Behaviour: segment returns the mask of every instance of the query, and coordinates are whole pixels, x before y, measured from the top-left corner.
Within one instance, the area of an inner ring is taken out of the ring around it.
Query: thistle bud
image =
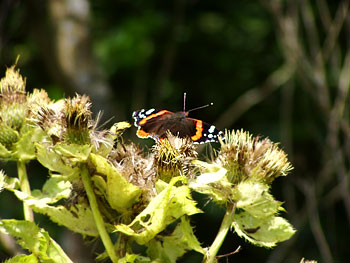
[[[65,120],[66,124],[65,141],[69,143],[79,144],[81,145],[90,143],[90,139],[89,130],[92,126],[91,125],[91,120],[92,122],[91,116],[92,114],[90,110],[91,106],[90,98],[87,96],[76,95],[73,99],[67,99],[65,102]]]
[[[285,176],[292,168],[291,164],[287,161],[287,156],[284,151],[278,148],[278,144],[273,143],[268,139],[261,139],[258,137],[253,137],[248,132],[238,131],[233,131],[230,133],[226,131],[225,140],[220,140],[221,146],[221,150],[217,158],[217,162],[227,169],[230,182],[237,183],[247,179],[256,180],[265,183],[272,183],[273,180],[279,176]]]
[[[11,66],[13,67],[7,69],[5,77],[1,79],[0,84],[0,120],[3,124],[8,126],[18,131],[21,127],[25,119],[26,115],[26,100],[25,85],[25,81],[21,75],[19,74],[19,70],[15,70],[15,66]]]
[[[168,132],[167,138],[157,141],[156,145],[153,147],[156,169],[161,179],[166,182],[169,182],[171,178],[176,176],[183,175],[192,176],[189,174],[189,170],[191,163],[191,161],[195,159],[197,155],[195,148],[189,138],[180,138],[169,133]]]

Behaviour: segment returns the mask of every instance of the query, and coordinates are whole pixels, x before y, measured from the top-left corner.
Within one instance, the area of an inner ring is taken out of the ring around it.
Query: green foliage
[[[18,262],[28,262],[31,263],[37,262],[52,263],[70,263],[72,262],[63,251],[59,245],[51,238],[47,232],[40,228],[32,222],[21,220],[0,220],[0,229],[2,232],[12,236],[16,238],[18,243],[24,248],[31,252],[33,254],[30,256],[22,256],[12,259],[12,262],[17,262],[16,260],[22,260]]]
[[[99,183],[104,185],[103,189],[99,189],[103,191],[108,202],[111,207],[116,210],[122,212],[130,208],[138,199],[140,195],[142,190],[134,185],[126,181],[126,179],[118,172],[116,168],[109,164],[107,160],[100,156],[91,153],[90,159],[92,163],[96,169],[96,173],[105,176],[107,179]],[[97,177],[101,180],[103,180],[102,177]],[[118,191],[115,190],[118,189]]]
[[[54,222],[84,236],[100,237],[107,252],[98,255],[98,259],[109,259],[113,262],[156,262],[175,263],[188,251],[193,250],[202,254],[206,263],[215,262],[217,253],[228,231],[233,228],[238,235],[258,246],[271,247],[291,237],[295,231],[287,221],[277,214],[284,210],[269,192],[271,183],[276,177],[287,174],[291,167],[283,151],[269,140],[260,140],[243,131],[226,132],[225,138],[220,139],[221,149],[215,159],[210,162],[198,161],[196,149],[189,138],[179,138],[169,133],[168,138],[157,142],[150,153],[144,154],[136,146],[124,144],[120,138],[123,132],[130,124],[123,122],[112,125],[110,130],[96,130],[96,124],[92,117],[90,98],[80,95],[54,103],[49,100],[45,92],[37,91],[22,98],[27,116],[21,118],[22,122],[0,122],[3,126],[16,132],[16,136],[7,137],[0,156],[2,160],[16,160],[18,167],[18,177],[5,177],[4,173],[0,172],[0,189],[11,191],[22,202],[25,220],[2,220],[0,226],[2,231],[17,239],[20,245],[33,254],[10,259],[22,262],[71,262],[54,240],[34,223],[33,211],[47,216]],[[202,212],[192,198],[191,190],[204,194],[227,210],[217,237],[210,249],[202,248],[190,223],[191,216]],[[34,158],[49,170],[49,177],[41,189],[31,190],[25,164]],[[144,254],[139,255],[132,250],[134,241],[146,248]],[[15,74],[14,82],[22,88],[21,77]],[[1,116],[11,116],[6,114],[11,108],[1,107]],[[18,98],[9,92],[7,104],[13,102],[9,99]],[[111,236],[117,234],[117,241],[113,242]],[[6,78],[2,83],[9,83]]]
[[[4,263],[39,263],[38,259],[37,258],[34,254],[30,254],[32,255],[19,255],[15,256],[12,258],[5,261]]]
[[[190,250],[194,250],[204,255],[205,251],[201,246],[199,242],[195,236],[192,228],[189,221],[186,217],[181,217],[181,221],[176,227],[174,231],[169,235],[160,236],[156,239],[152,239],[149,243],[147,253],[149,255],[153,262],[160,262],[169,263],[174,262],[183,255],[186,251]]]
[[[177,182],[185,180],[185,177],[174,177],[166,188],[159,193],[139,215],[127,226],[122,224],[116,226],[116,231],[117,231],[132,237],[140,244],[145,244],[155,237],[159,233],[165,229],[168,225],[172,223],[177,219],[185,215],[191,215],[202,212],[195,206],[195,202],[191,199],[189,187],[183,186],[178,187],[174,186]]]

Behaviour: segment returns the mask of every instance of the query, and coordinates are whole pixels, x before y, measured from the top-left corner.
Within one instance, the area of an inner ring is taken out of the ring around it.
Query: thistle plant
[[[0,188],[13,192],[24,205],[24,220],[4,219],[0,221],[0,231],[15,237],[20,245],[32,253],[28,255],[18,255],[6,262],[72,262],[45,230],[38,227],[34,222],[32,211],[46,215],[54,222],[84,236],[100,238],[106,250],[97,256],[97,260],[108,260],[112,262],[176,262],[188,251],[193,250],[203,255],[203,262],[217,262],[217,253],[230,229],[246,240],[258,246],[271,247],[290,238],[296,232],[289,223],[278,214],[284,210],[281,202],[275,200],[269,191],[273,180],[279,176],[285,176],[292,168],[285,153],[269,140],[256,138],[244,131],[226,131],[225,136],[220,140],[221,148],[212,160],[206,162],[198,160],[197,150],[190,139],[177,137],[169,133],[166,139],[158,140],[149,152],[145,152],[133,143],[124,143],[122,136],[124,130],[129,128],[130,124],[126,122],[114,123],[109,130],[98,130],[98,121],[92,118],[91,102],[88,96],[80,95],[57,101],[50,100],[45,91],[34,90],[30,95],[25,92],[25,81],[14,67],[10,67],[1,83],[0,132],[0,158],[4,161],[18,161],[18,176],[5,176],[4,172],[0,172]],[[191,216],[202,212],[192,197],[193,191],[204,194],[212,201],[225,208],[226,212],[217,236],[209,248],[203,248],[197,239],[191,221]],[[25,167],[27,162],[35,159],[48,169],[49,177],[41,189],[31,190]],[[134,243],[144,247],[144,253],[139,254],[134,251]]]

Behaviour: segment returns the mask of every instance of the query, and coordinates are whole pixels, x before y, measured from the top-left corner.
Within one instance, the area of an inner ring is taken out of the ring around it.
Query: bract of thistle
[[[77,94],[74,98],[66,99],[65,102],[65,112],[64,110],[65,118],[66,130],[64,134],[64,138],[65,142],[69,143],[82,144],[91,144],[89,131],[92,126],[92,113],[90,109],[91,105],[90,98],[84,95],[82,96]]]

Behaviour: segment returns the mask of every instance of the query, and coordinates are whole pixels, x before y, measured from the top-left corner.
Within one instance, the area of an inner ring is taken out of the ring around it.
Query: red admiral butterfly
[[[135,121],[134,125],[138,127],[137,136],[141,138],[146,138],[150,137],[155,138],[166,138],[166,132],[169,131],[173,134],[181,138],[188,137],[195,143],[218,142],[218,138],[222,133],[221,131],[217,130],[215,126],[204,122],[200,120],[187,117],[189,112],[198,109],[196,108],[186,112],[186,111],[174,113],[167,110],[161,110],[151,109],[147,110],[143,109],[133,113],[133,117]],[[206,105],[199,108],[205,107],[210,105]]]

